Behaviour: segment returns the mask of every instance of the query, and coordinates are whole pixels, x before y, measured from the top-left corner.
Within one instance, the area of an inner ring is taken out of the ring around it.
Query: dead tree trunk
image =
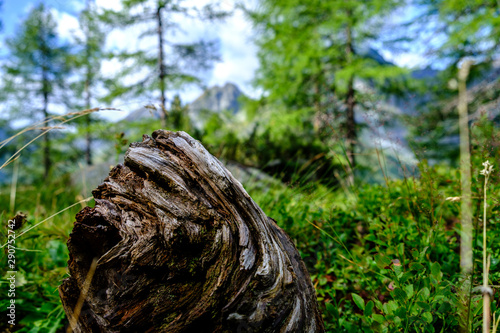
[[[268,217],[249,196],[240,184],[218,160],[208,153],[201,144],[185,133],[158,130],[150,137],[144,135],[143,142],[132,144],[126,153],[124,165],[118,165],[93,193],[96,203],[94,208],[87,207],[78,213],[68,244],[70,254],[69,267],[70,275],[58,289],[67,315],[71,317],[78,299],[88,280],[87,274],[94,258],[99,259],[74,331],[81,332],[323,332],[324,328],[309,275],[291,239]]]

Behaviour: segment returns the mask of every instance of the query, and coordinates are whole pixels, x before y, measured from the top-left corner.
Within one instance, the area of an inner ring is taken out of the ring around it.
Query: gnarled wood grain
[[[309,275],[291,239],[263,212],[229,171],[198,142],[185,133],[158,130],[150,137],[144,135],[142,143],[133,143],[126,153],[124,165],[118,165],[93,193],[96,203],[94,208],[87,207],[78,213],[68,244],[70,255],[69,265],[70,277],[65,280],[59,289],[65,312],[71,316],[93,258],[98,258],[97,266],[75,330],[82,332],[323,332],[324,328]]]

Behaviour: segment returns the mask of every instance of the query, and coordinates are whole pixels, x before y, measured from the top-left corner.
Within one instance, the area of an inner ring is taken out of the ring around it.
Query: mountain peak
[[[204,110],[207,110],[215,112],[230,111],[234,114],[238,112],[241,108],[238,99],[243,94],[236,84],[227,81],[222,87],[217,85],[206,89],[201,96],[191,103],[188,106],[193,117],[197,118],[200,112]],[[142,107],[130,113],[125,119],[127,121],[136,121],[148,118],[160,119],[161,117],[159,108],[158,110],[145,107]]]
[[[223,86],[214,86],[206,90],[203,94],[190,104],[189,109],[195,113],[204,110],[208,110],[217,112],[228,111],[235,113],[241,109],[237,99],[242,95],[241,91],[234,83],[228,82]]]

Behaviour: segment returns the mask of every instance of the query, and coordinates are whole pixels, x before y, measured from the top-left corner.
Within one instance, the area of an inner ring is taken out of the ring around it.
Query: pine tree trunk
[[[50,138],[49,136],[50,132],[46,132],[43,137],[44,139],[43,154],[44,176],[46,179],[50,176],[50,172],[52,161],[51,163],[50,148]],[[45,69],[43,69],[42,78],[42,85],[43,107],[42,111],[45,121],[49,119],[48,105],[49,101],[49,84],[47,76]],[[46,125],[49,126],[51,122],[47,122]]]
[[[90,114],[86,116],[86,144],[85,157],[87,165],[92,165],[92,153],[91,149],[92,145],[92,139],[90,127],[90,120],[91,115]],[[87,107],[88,110],[91,107]]]
[[[349,160],[349,182],[352,186],[354,183],[354,172],[356,164],[355,151],[357,140],[357,134],[354,110],[355,104],[354,75],[351,75],[348,82],[346,101],[346,130],[347,156]],[[352,30],[349,24],[346,29],[347,42],[346,45],[346,58],[348,63],[351,64],[353,56],[353,49]],[[347,16],[351,18],[352,12],[347,10]]]
[[[92,84],[92,70],[91,65],[89,62],[91,57],[90,50],[90,32],[89,25],[90,23],[87,18],[85,29],[86,39],[86,57],[87,61],[86,66],[85,94],[85,99],[86,109],[90,109],[91,101],[92,97],[90,88]],[[92,153],[91,149],[92,141],[91,131],[90,127],[91,123],[91,114],[86,116],[86,147],[85,156],[87,165],[92,165]],[[86,0],[86,6],[87,14],[90,10],[90,0]]]
[[[162,119],[162,125],[165,129],[167,125],[166,121],[167,119],[166,101],[165,92],[166,89],[165,84],[166,75],[165,71],[163,45],[163,27],[161,13],[163,6],[162,7],[159,2],[156,14],[157,22],[158,46],[158,60],[159,74],[160,96],[161,108],[160,112]]]
[[[354,76],[351,76],[348,83],[348,88],[346,100],[346,115],[347,121],[346,126],[347,148],[347,152],[350,164],[351,169],[354,169],[356,164],[355,153],[355,148],[357,140],[356,125],[354,109],[355,107],[355,93],[353,85],[354,80]]]
[[[91,114],[87,114],[85,121],[86,141],[85,157],[87,165],[92,165],[92,152],[91,148],[92,148],[91,123]],[[86,109],[90,109],[91,102],[91,98],[92,98],[90,89],[91,81],[91,71],[90,64],[87,64],[87,69],[85,85],[85,99]]]
[[[118,165],[93,193],[96,203],[94,208],[87,207],[78,213],[68,244],[70,256],[69,265],[70,277],[64,280],[59,290],[65,312],[71,317],[84,286],[90,282],[81,313],[74,328],[76,332],[325,332],[309,275],[292,240],[260,208],[249,196],[240,184],[219,161],[207,152],[201,144],[185,133],[158,130],[150,137],[144,135],[142,143],[133,143],[126,153],[124,165]],[[94,258],[98,261],[92,279],[88,273]]]

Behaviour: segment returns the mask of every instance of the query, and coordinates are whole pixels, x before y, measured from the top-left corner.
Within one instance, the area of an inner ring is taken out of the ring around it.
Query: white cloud
[[[238,11],[224,23],[219,25],[218,36],[220,38],[222,61],[215,65],[210,82],[211,85],[215,84],[222,85],[227,82],[231,82],[235,83],[247,94],[253,97],[260,96],[260,91],[254,89],[250,84],[259,65],[257,57],[257,48],[253,42],[253,31],[252,26],[241,11]]]
[[[241,11],[236,11],[234,15],[222,22],[213,23],[201,21],[197,19],[187,18],[181,15],[175,15],[169,19],[178,23],[181,29],[175,32],[167,30],[165,34],[166,39],[173,43],[188,43],[203,39],[218,39],[220,43],[221,62],[215,63],[212,71],[202,76],[206,78],[208,85],[223,85],[227,82],[234,82],[246,93],[252,96],[258,95],[257,91],[251,87],[250,82],[258,65],[255,44],[251,41],[252,35],[252,25],[246,19]],[[147,29],[154,29],[156,24],[152,21],[149,25],[135,26],[125,29],[115,29],[108,34],[107,48],[132,51],[139,49],[156,52],[157,44],[156,35],[138,42],[139,35]],[[180,92],[182,99],[189,102],[196,98],[201,91],[199,88],[192,86]],[[193,5],[200,7],[210,1],[204,0],[200,1],[186,1],[187,6]],[[227,1],[222,3],[221,9],[230,10],[233,6]],[[120,64],[116,63],[112,66],[116,68]],[[172,92],[169,96],[178,92]]]
[[[121,2],[120,0],[95,0],[95,3],[98,8],[101,8],[111,10],[120,10],[122,9]]]
[[[114,58],[116,59],[104,60],[102,61],[101,72],[103,76],[108,77],[112,76],[118,72],[122,66],[118,59]]]
[[[391,62],[397,65],[397,66],[412,69],[421,68],[427,66],[429,61],[424,55],[416,53],[408,52],[396,53],[392,53],[386,50],[381,50],[381,54],[386,60]]]
[[[220,43],[220,49],[221,61],[214,64],[213,70],[202,75],[208,86],[217,85],[221,86],[228,82],[236,83],[248,96],[257,97],[262,92],[253,88],[250,83],[258,66],[258,61],[256,56],[257,50],[252,40],[252,26],[242,12],[238,10],[223,22],[212,23],[177,15],[168,19],[177,22],[182,30],[173,33],[167,29],[165,38],[173,43],[188,43],[203,39],[207,40],[218,39]],[[156,29],[155,21],[148,24],[137,25],[125,29],[121,28],[111,29],[107,36],[106,49],[134,51],[141,49],[156,54],[157,42],[156,36],[148,37],[139,41],[139,35],[147,29]],[[80,30],[77,17],[66,12],[53,9],[53,13],[58,23],[58,32],[63,38],[73,41],[75,33]],[[179,91],[167,91],[169,101],[177,92],[185,103],[191,102],[203,92],[200,88],[193,85]],[[122,64],[118,59],[104,61],[102,67],[103,74],[110,78],[120,70]],[[128,111],[155,101],[150,101],[145,98],[138,101],[116,101],[114,105]],[[97,7],[101,9],[119,10],[122,8],[120,0],[96,0]],[[209,0],[188,0],[184,4],[200,7],[210,2]],[[229,0],[223,0],[220,8],[224,10],[231,10],[235,5]],[[122,118],[123,114],[108,114],[105,118]],[[255,0],[245,0],[250,5],[255,5]],[[70,0],[74,2],[78,0]]]
[[[396,56],[394,60],[397,65],[401,67],[414,68],[418,68],[424,66],[428,63],[428,59],[422,55],[421,54],[411,53],[404,53],[397,56]]]
[[[60,11],[52,7],[51,12],[55,19],[57,23],[57,32],[60,37],[66,40],[74,42],[75,40],[75,36],[78,36],[79,38],[83,38],[83,34],[80,29],[79,25],[78,18],[72,15],[65,12]]]

